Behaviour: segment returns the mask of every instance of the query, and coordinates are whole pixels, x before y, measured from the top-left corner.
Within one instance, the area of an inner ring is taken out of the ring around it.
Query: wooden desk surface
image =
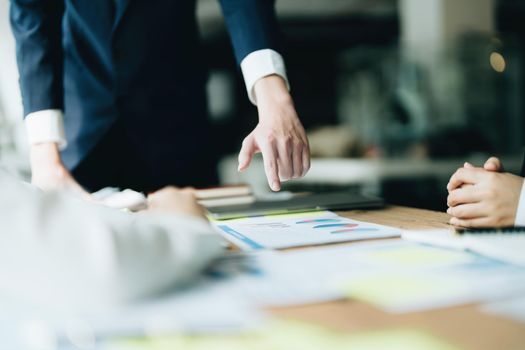
[[[335,302],[297,307],[272,309],[272,313],[279,316],[299,319],[324,325],[336,329],[349,332],[390,329],[395,328],[414,328],[426,331],[448,341],[453,345],[463,349],[481,350],[485,349],[512,350],[525,350],[525,325],[509,320],[480,312],[477,305],[472,305],[415,313],[397,315],[386,313],[369,305],[351,300],[344,300]],[[361,210],[357,211],[339,212],[340,215],[354,219],[406,229],[424,229],[441,228],[452,229],[447,223],[449,216],[444,213],[401,207],[390,207],[382,210],[366,211]]]

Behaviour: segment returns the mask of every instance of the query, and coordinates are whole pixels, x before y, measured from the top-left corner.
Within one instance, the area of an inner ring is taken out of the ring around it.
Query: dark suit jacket
[[[69,168],[74,168],[85,157],[117,119],[124,118],[131,135],[152,154],[168,145],[159,140],[169,139],[175,149],[180,149],[175,160],[184,163],[184,159],[205,154],[207,129],[204,60],[213,59],[213,52],[204,52],[200,46],[195,15],[195,0],[11,0],[10,18],[17,45],[17,54],[25,114],[46,109],[60,109],[64,110],[66,133],[69,146],[63,154],[63,160]],[[220,0],[237,58],[239,62],[251,52],[266,48],[278,49],[278,29],[274,8],[274,0]]]
[[[523,177],[525,177],[525,157],[524,155],[524,159],[522,163],[522,166],[520,174]]]

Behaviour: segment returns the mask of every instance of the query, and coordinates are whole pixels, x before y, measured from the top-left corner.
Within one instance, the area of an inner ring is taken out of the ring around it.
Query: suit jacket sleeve
[[[0,228],[0,290],[27,296],[34,303],[42,302],[49,306],[64,305],[75,307],[91,307],[118,304],[149,296],[192,279],[214,258],[222,252],[220,235],[214,232],[209,224],[203,220],[187,216],[162,214],[136,214],[126,213],[87,203],[61,193],[43,193],[6,176],[0,172],[0,211],[2,215]]]
[[[235,51],[236,60],[240,64],[247,55],[255,51],[263,49],[272,49],[276,51],[280,51],[280,31],[275,11],[275,0],[220,0],[225,19]]]
[[[16,42],[17,59],[20,76],[20,82],[25,115],[37,111],[49,109],[63,109],[63,89],[62,85],[63,67],[62,32],[62,19],[64,11],[64,0],[11,0],[10,15],[11,26]]]

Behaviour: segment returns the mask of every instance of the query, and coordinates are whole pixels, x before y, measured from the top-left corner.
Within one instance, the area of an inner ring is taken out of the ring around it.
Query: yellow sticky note
[[[401,246],[396,248],[378,249],[373,251],[361,252],[355,253],[355,258],[367,263],[378,264],[394,268],[421,267],[429,267],[451,265],[471,262],[473,258],[470,254],[464,252],[420,246]]]
[[[317,350],[321,349],[340,350],[356,349],[377,350],[457,350],[459,349],[438,338],[426,332],[412,329],[395,329],[378,331],[354,333],[348,333],[333,331],[323,327],[307,323],[292,321],[275,321],[259,331],[238,335],[215,335],[199,336],[179,335],[136,339],[122,340],[106,344],[106,350],[230,350]]]

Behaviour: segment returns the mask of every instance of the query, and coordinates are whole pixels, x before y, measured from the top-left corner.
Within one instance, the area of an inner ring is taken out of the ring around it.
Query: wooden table
[[[470,305],[424,312],[405,314],[389,314],[364,303],[349,300],[297,307],[271,309],[272,313],[278,316],[299,319],[327,326],[331,328],[347,332],[378,330],[397,328],[415,328],[426,331],[451,343],[463,349],[481,350],[485,349],[512,350],[525,350],[525,325],[509,320],[480,312],[477,305]],[[401,207],[391,207],[381,210],[339,212],[340,215],[354,219],[406,229],[426,229],[439,228],[452,229],[447,223],[449,216],[444,213]]]

